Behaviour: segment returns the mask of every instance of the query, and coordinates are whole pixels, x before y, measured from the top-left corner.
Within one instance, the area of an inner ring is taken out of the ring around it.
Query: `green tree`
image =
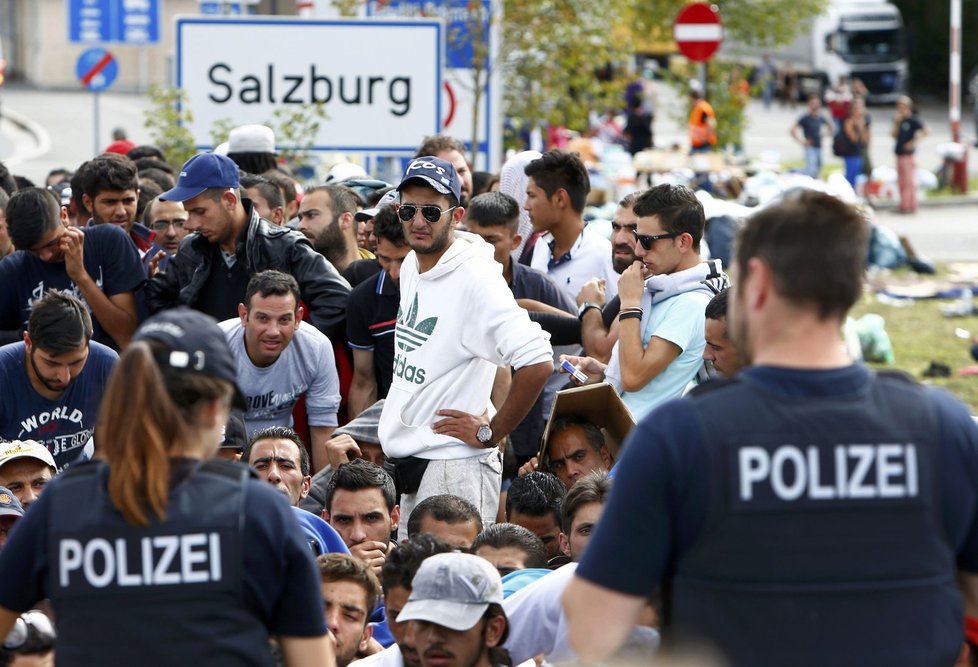
[[[150,105],[144,113],[144,124],[154,144],[162,150],[168,163],[177,167],[182,165],[197,152],[193,138],[188,126],[192,119],[192,112],[187,106],[183,92],[179,89],[152,86],[149,91]]]

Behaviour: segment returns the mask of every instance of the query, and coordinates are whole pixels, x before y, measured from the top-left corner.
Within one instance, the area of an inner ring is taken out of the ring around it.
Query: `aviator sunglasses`
[[[401,204],[398,210],[398,216],[402,222],[410,222],[415,216],[419,208],[423,218],[429,223],[436,223],[444,215],[454,210],[457,206],[444,210],[434,205],[427,205],[419,206],[411,204]]]

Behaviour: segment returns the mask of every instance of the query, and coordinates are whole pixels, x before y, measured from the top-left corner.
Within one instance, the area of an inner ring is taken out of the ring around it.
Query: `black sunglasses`
[[[401,204],[398,210],[398,216],[402,222],[410,222],[415,216],[419,208],[423,217],[428,223],[435,224],[444,215],[454,210],[457,206],[444,210],[434,205],[427,205],[419,206],[411,204]]]
[[[680,236],[681,232],[666,233],[654,235],[648,235],[640,234],[633,228],[632,233],[635,238],[642,246],[646,250],[651,250],[652,244],[656,241],[662,239],[674,238]]]

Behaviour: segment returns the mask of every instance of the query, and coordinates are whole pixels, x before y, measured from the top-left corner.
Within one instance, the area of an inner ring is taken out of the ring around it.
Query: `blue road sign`
[[[160,42],[160,0],[68,0],[68,38],[71,43],[103,43],[108,42],[128,44],[152,44]]]
[[[80,55],[76,64],[76,73],[81,83],[90,91],[97,92],[104,90],[110,87],[118,75],[118,63],[111,53],[102,48],[92,48],[86,50]]]
[[[368,0],[366,7],[368,16],[390,18],[420,17],[429,18],[444,18],[446,26],[446,66],[450,68],[472,68],[474,54],[473,45],[473,33],[480,34],[483,41],[488,40],[492,5],[491,0],[482,0],[478,3],[473,3],[468,0]]]

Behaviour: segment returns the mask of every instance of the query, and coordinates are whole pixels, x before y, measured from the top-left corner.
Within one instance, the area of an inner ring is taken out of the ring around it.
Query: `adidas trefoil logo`
[[[407,314],[406,321],[401,318],[402,313],[399,313],[395,334],[395,339],[398,347],[407,352],[412,352],[423,345],[434,331],[438,318],[433,316],[416,323],[418,312],[418,296],[416,294]]]

